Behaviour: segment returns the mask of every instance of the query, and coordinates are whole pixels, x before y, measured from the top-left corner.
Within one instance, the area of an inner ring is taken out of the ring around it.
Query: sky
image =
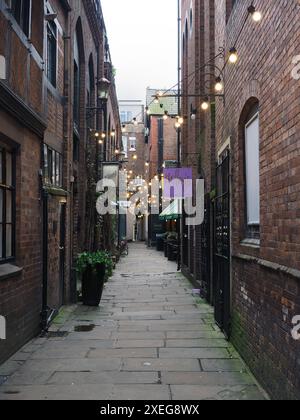
[[[113,63],[117,72],[116,76],[118,100],[145,100],[147,87],[158,89],[168,89],[177,83],[177,0],[101,0]]]

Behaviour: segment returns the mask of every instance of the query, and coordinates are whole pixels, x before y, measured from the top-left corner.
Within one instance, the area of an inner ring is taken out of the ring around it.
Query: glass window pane
[[[11,186],[13,185],[12,172],[12,154],[7,152],[6,155],[6,180],[5,184],[9,186]]]
[[[59,186],[60,184],[60,158],[59,153],[56,152],[56,185]]]
[[[12,225],[6,225],[6,256],[7,258],[12,257]]]
[[[10,191],[6,191],[6,223],[12,223],[12,192]]]
[[[259,156],[260,158],[259,149],[259,118],[258,116],[246,126],[245,140],[246,166],[246,182],[247,204],[247,211],[248,225],[260,225],[260,179]]]

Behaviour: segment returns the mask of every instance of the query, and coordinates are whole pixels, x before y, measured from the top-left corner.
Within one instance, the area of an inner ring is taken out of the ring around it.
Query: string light
[[[232,47],[229,52],[230,53],[229,58],[229,62],[233,64],[235,64],[238,60],[238,55],[237,51],[235,47]]]
[[[209,102],[208,98],[204,98],[206,99],[202,102],[201,107],[201,108],[203,111],[207,111],[209,108]]]
[[[191,115],[191,120],[196,120],[197,113],[197,109],[193,109],[195,110],[192,110]]]
[[[167,121],[169,117],[168,112],[169,111],[165,111],[163,116],[163,120],[166,121]]]
[[[250,5],[252,6],[249,6],[248,11],[251,15],[253,20],[255,21],[253,22],[260,22],[262,18],[262,15],[260,11],[257,11],[254,5]]]
[[[99,132],[96,132],[95,135],[96,138],[99,138],[100,135]]]
[[[222,91],[224,86],[223,85],[221,77],[217,77],[219,78],[216,78],[215,89],[216,92],[220,92]]]

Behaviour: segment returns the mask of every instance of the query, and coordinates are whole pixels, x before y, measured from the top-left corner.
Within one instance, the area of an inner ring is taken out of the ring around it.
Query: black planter
[[[178,248],[177,243],[173,242],[168,242],[168,246],[167,253],[169,262],[170,261],[176,261],[177,259]]]
[[[93,269],[91,266],[88,266],[82,276],[82,297],[83,305],[88,306],[92,306],[94,307],[99,306],[102,296],[104,285],[106,269],[104,264],[100,264]]]

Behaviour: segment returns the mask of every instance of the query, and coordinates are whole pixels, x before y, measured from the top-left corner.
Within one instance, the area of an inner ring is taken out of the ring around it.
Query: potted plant
[[[82,277],[82,296],[83,304],[87,306],[98,306],[101,300],[105,281],[112,275],[113,267],[113,262],[111,256],[106,252],[98,251],[93,253],[89,252],[85,252],[79,255],[77,259],[77,271]]]

